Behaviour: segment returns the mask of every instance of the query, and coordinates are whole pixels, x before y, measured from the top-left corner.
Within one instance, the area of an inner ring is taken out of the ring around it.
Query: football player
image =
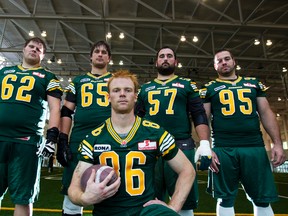
[[[70,184],[73,172],[78,162],[77,156],[77,152],[79,145],[84,138],[86,134],[109,117],[111,113],[111,108],[107,96],[107,83],[112,74],[106,70],[111,57],[111,51],[109,45],[103,41],[99,41],[91,47],[90,55],[91,65],[91,71],[74,78],[67,88],[67,92],[61,112],[61,123],[57,155],[57,159],[64,168],[62,180],[62,192],[64,196],[62,216],[81,216],[83,213],[83,207],[75,205],[70,201],[67,195],[67,190]],[[72,126],[72,128],[69,143],[68,141],[68,137]],[[72,125],[72,117],[74,113],[73,124],[73,128]]]
[[[157,124],[134,115],[134,107],[137,99],[138,83],[136,76],[127,71],[121,70],[113,74],[108,83],[109,100],[112,108],[111,117],[98,127],[88,134],[81,144],[79,155],[80,160],[74,172],[71,184],[68,191],[69,197],[73,202],[84,205],[89,205],[94,204],[93,216],[119,216],[128,215],[132,216],[145,215],[162,215],[177,215],[186,199],[195,178],[195,171],[192,165],[184,155],[182,151],[177,148],[173,136],[162,128]],[[162,157],[178,175],[175,191],[168,204],[156,199],[154,191],[154,168],[158,157]],[[82,192],[80,182],[82,173],[93,164],[105,164],[113,167],[115,171],[120,177],[112,184],[108,186],[107,184],[112,176],[113,172],[110,173],[102,183],[95,183],[95,171],[93,170],[85,191]]]
[[[54,154],[59,130],[58,130],[60,119],[60,104],[62,93],[59,81],[54,74],[39,65],[44,57],[46,49],[46,45],[42,39],[36,37],[27,40],[24,46],[22,63],[19,65],[5,67],[0,70],[0,87],[1,91],[0,102],[0,204],[8,187],[9,188],[10,196],[15,206],[14,215],[31,216],[33,209],[33,204],[38,196],[41,165],[43,156],[50,157]],[[43,136],[48,107],[50,112],[48,127],[46,134],[46,141],[44,141]]]
[[[180,148],[195,167],[195,162],[198,161],[199,156],[211,157],[211,152],[209,138],[210,134],[207,117],[195,83],[189,79],[180,77],[174,73],[178,63],[175,52],[169,47],[163,47],[158,52],[156,56],[156,66],[158,71],[157,78],[143,85],[140,90],[136,107],[136,112],[139,116],[143,116],[147,119],[157,123],[163,127],[175,137],[176,145]],[[166,190],[171,197],[173,193],[177,177],[174,171],[170,168],[166,162],[159,159],[156,169],[156,186],[158,199],[165,200]],[[198,188],[197,181],[195,181],[192,189],[180,213],[181,216],[189,215],[193,215],[193,209],[197,208],[198,202]],[[195,155],[195,143],[191,136],[192,130],[190,115],[192,119],[197,133],[200,140],[200,146]]]
[[[217,201],[217,216],[231,216],[235,215],[234,204],[238,189],[239,182],[241,183],[249,199],[253,204],[255,216],[270,216],[274,215],[271,207],[269,203],[277,200],[278,198],[269,160],[264,146],[259,119],[270,136],[274,145],[271,151],[271,162],[274,167],[281,165],[285,159],[281,138],[275,115],[272,111],[266,98],[266,87],[254,77],[242,77],[237,74],[235,68],[236,65],[234,57],[230,51],[225,49],[217,52],[214,57],[214,67],[218,74],[218,78],[208,83],[200,92],[200,94],[204,101],[204,106],[208,117],[212,119],[213,154],[209,174],[209,179],[208,190]]]

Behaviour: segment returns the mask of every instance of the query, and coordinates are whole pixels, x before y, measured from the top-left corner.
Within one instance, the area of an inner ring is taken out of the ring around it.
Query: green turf
[[[60,212],[62,207],[63,195],[60,194],[61,182],[61,174],[63,170],[60,168],[54,168],[54,173],[48,173],[46,168],[43,168],[42,171],[41,188],[41,192],[38,201],[34,205],[34,216],[59,216],[62,214]],[[216,202],[212,197],[205,192],[207,181],[207,172],[198,171],[199,195],[199,207],[195,211],[196,215],[201,215],[199,213],[211,213],[215,213],[215,206]],[[287,183],[288,174],[275,174],[275,181],[277,184],[279,195],[283,196],[278,202],[271,204],[275,214],[283,214],[288,213],[287,207],[288,201],[288,181]],[[238,213],[253,213],[251,203],[247,200],[243,190],[239,190],[239,193],[235,205],[235,211]],[[14,206],[10,200],[9,193],[7,193],[2,203],[2,207],[10,207],[10,208]],[[2,209],[0,213],[1,216],[12,216],[14,211],[8,210],[4,210]],[[90,210],[93,208],[91,207],[85,209]],[[85,216],[91,215],[88,212]],[[57,212],[48,212],[50,211],[59,211]]]

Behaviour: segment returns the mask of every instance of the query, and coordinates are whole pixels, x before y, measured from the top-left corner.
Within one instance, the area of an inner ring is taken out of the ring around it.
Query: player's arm
[[[61,110],[61,118],[60,131],[68,135],[70,132],[71,127],[72,123],[72,115],[74,112],[76,105],[74,102],[69,102],[71,101],[64,100],[64,102],[63,106]]]
[[[74,204],[82,206],[86,206],[102,202],[103,200],[108,198],[112,196],[117,192],[120,185],[120,178],[119,178],[112,184],[108,186],[107,185],[107,184],[113,176],[113,172],[112,172],[100,183],[95,183],[96,172],[93,169],[89,180],[87,181],[87,185],[85,191],[82,191],[81,186],[81,178],[84,171],[89,167],[93,165],[94,164],[86,163],[88,162],[79,161],[77,166],[74,171],[72,179],[70,185],[68,189],[68,195],[70,199]]]
[[[70,132],[72,124],[72,116],[74,112],[76,105],[74,102],[71,102],[67,100],[65,100],[63,106],[61,110],[61,115],[60,132],[58,142],[58,147],[56,156],[58,161],[62,166],[66,167],[72,159],[72,154],[69,147],[68,142],[68,136]]]
[[[49,108],[50,112],[50,114],[48,128],[52,128],[54,127],[59,128],[60,120],[60,114],[61,100],[58,98],[48,95],[47,98]]]
[[[168,163],[173,170],[178,174],[178,178],[176,182],[175,189],[175,190],[168,204],[173,209],[178,213],[181,209],[190,191],[194,181],[195,177],[195,171],[192,165],[183,152],[179,149],[178,152],[174,158],[168,161]]]
[[[48,124],[48,128],[46,132],[46,141],[45,145],[40,145],[36,154],[40,156],[41,155],[48,158],[54,155],[56,147],[57,140],[59,133],[60,115],[60,109],[61,103],[60,101],[61,95],[57,95],[60,97],[56,97],[49,95],[47,95],[47,100],[50,112],[49,122]]]
[[[194,159],[195,163],[201,158],[201,170],[207,170],[211,160],[212,153],[210,143],[210,130],[208,125],[208,121],[207,117],[202,100],[199,96],[197,97],[189,98],[189,109],[195,128],[197,134],[200,140],[200,144],[195,153],[195,155]],[[203,162],[206,161],[205,163]]]
[[[200,140],[209,140],[210,135],[210,131],[209,129],[207,116],[203,105],[202,99],[199,97],[192,97],[194,98],[189,98],[189,102],[188,100],[189,106],[189,111],[191,115],[197,134]]]
[[[218,173],[219,172],[219,168],[218,167],[220,164],[219,160],[216,154],[212,151],[212,160],[210,165],[210,169],[214,172]],[[211,103],[205,103],[203,105],[207,116],[208,122],[211,118]]]
[[[257,103],[258,111],[262,124],[264,128],[271,138],[274,145],[271,151],[271,160],[273,164],[274,167],[278,166],[284,163],[286,158],[285,155],[282,142],[279,128],[275,115],[271,109],[267,99],[265,98],[267,97],[257,97]]]
[[[188,195],[194,182],[196,173],[192,165],[183,152],[179,149],[177,153],[174,158],[168,161],[167,161],[169,165],[178,175],[178,177],[176,183],[174,192],[168,204],[168,205],[164,202],[157,199],[148,201],[143,205],[144,207],[148,206],[152,204],[159,204],[164,205],[172,209],[177,212],[179,212],[187,198]]]

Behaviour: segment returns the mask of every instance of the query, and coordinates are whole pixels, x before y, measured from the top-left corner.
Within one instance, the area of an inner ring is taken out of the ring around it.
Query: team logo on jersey
[[[32,74],[41,78],[44,78],[45,76],[45,75],[39,72],[33,72]]]
[[[149,86],[151,87],[147,87],[145,90],[145,92],[147,92],[151,90],[156,88],[156,86]]]
[[[104,81],[107,82],[109,81],[109,78],[104,78]]]
[[[86,82],[90,82],[91,79],[89,78],[84,78],[80,80],[80,83]]]
[[[180,83],[172,83],[172,86],[180,88],[184,88],[184,85]]]
[[[153,150],[157,149],[157,145],[156,141],[146,140],[142,141],[144,142],[139,142],[138,145],[138,150]]]
[[[214,88],[214,91],[218,91],[226,88],[226,87],[227,86],[224,85]]]
[[[111,151],[111,145],[109,144],[96,144],[98,145],[94,145],[94,152],[98,152]]]
[[[4,74],[13,73],[15,72],[14,68],[13,70],[8,70],[4,71]]]
[[[255,84],[247,83],[243,83],[244,86],[249,87],[256,88],[256,85]]]

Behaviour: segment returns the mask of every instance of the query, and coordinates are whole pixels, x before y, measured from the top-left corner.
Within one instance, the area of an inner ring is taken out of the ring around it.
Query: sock
[[[253,202],[253,206],[254,216],[274,216],[274,213],[271,207],[271,205],[270,205],[267,207],[262,207],[256,206]]]
[[[216,209],[216,215],[219,216],[235,216],[235,212],[234,207],[223,207],[219,204],[222,202],[218,200],[217,202]]]
[[[83,207],[81,206],[76,205],[71,202],[67,195],[64,196],[63,207],[62,216],[82,216],[83,212]]]
[[[194,216],[193,210],[182,210],[178,212],[181,216]]]

